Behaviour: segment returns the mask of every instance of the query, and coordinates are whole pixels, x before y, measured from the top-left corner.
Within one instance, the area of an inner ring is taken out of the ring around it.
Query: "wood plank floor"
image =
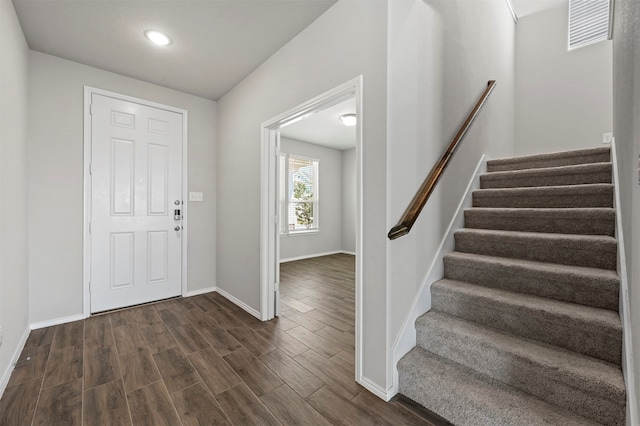
[[[253,425],[416,425],[433,424],[411,406],[400,401],[385,403],[354,382],[354,258],[348,255],[334,255],[281,264],[281,317],[268,322],[260,322],[217,293],[176,299],[96,316],[85,320],[32,331],[0,402],[0,425],[209,425],[214,424]]]

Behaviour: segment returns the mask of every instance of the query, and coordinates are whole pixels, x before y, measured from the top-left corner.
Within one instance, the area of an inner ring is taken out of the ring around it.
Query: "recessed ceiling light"
[[[345,126],[351,127],[356,125],[356,114],[344,114],[339,117],[342,122]]]
[[[160,32],[153,30],[148,30],[144,33],[146,38],[152,42],[157,45],[164,46],[168,45],[171,43],[171,39],[166,35]]]

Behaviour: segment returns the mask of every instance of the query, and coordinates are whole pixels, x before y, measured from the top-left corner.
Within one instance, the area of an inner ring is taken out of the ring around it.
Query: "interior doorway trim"
[[[90,174],[91,152],[91,111],[90,111],[92,95],[96,94],[159,109],[181,114],[183,131],[182,138],[182,198],[183,202],[182,209],[182,224],[183,230],[181,238],[181,296],[186,296],[188,287],[187,283],[188,275],[187,267],[188,225],[188,111],[183,109],[105,90],[84,85],[84,129],[83,133],[84,145],[83,190],[83,315],[86,319],[91,315],[90,296],[91,259],[89,226],[91,215],[91,183]]]
[[[355,343],[356,381],[360,382],[362,377],[362,335],[361,331],[362,323],[362,218],[363,210],[362,193],[362,169],[363,149],[362,126],[363,119],[362,94],[363,77],[359,76],[261,124],[261,209],[260,232],[260,313],[262,321],[272,319],[275,313],[275,296],[277,276],[277,267],[279,263],[277,209],[276,159],[279,149],[278,129],[305,118],[314,113],[351,98],[355,98],[357,119],[356,128],[356,257],[355,288],[356,308]]]

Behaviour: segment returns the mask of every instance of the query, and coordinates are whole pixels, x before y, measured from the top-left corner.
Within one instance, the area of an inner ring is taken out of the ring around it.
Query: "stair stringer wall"
[[[620,197],[619,178],[615,140],[612,140],[611,147],[612,175],[612,181],[614,185],[614,206],[616,210],[616,238],[618,245],[618,258],[617,271],[620,278],[620,306],[619,311],[623,327],[623,342],[622,365],[627,392],[627,425],[632,426],[640,426],[640,421],[638,415],[638,405],[635,390],[635,384],[634,357],[632,340],[630,308],[628,281],[623,231],[620,204]]]
[[[487,162],[489,158],[483,154],[480,159],[452,218],[443,236],[439,246],[422,281],[420,288],[414,299],[408,314],[403,323],[402,328],[392,346],[393,378],[392,386],[387,396],[387,401],[398,393],[398,373],[397,366],[400,359],[416,346],[416,335],[415,322],[417,318],[431,309],[431,285],[444,277],[444,256],[454,251],[454,232],[459,229],[464,228],[464,213],[465,209],[472,207],[472,192],[480,188],[480,175],[487,173]]]

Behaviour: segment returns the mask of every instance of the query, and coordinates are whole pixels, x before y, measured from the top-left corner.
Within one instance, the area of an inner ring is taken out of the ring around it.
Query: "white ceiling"
[[[333,5],[338,0],[13,0],[17,14],[30,49],[49,54],[213,100],[217,100]],[[166,32],[174,42],[166,47],[152,46],[142,34],[147,28]]]
[[[348,127],[343,125],[339,118],[342,114],[354,114],[356,111],[355,99],[351,99],[316,113],[308,117],[285,127],[280,130],[281,136],[338,150],[344,150],[354,148],[356,139],[356,127]]]

